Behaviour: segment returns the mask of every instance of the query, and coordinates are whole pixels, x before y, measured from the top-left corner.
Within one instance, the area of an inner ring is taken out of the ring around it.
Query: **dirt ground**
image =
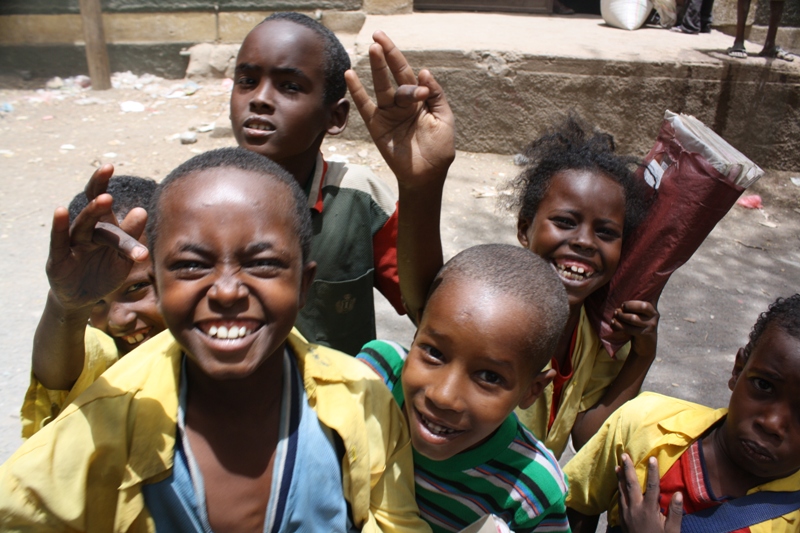
[[[48,290],[44,271],[52,212],[79,192],[97,165],[108,162],[115,164],[117,172],[161,179],[176,165],[197,153],[218,147],[235,145],[228,123],[228,87],[222,81],[194,82],[117,76],[118,88],[103,93],[84,90],[67,81],[62,88],[38,89],[34,83],[20,89],[19,80],[0,80],[0,295],[4,312],[0,318],[0,373],[0,461],[4,460],[20,445],[18,411],[29,379],[32,336]],[[715,406],[727,404],[727,382],[737,348],[744,344],[756,317],[775,297],[797,293],[800,277],[800,187],[789,179],[800,176],[800,168],[795,172],[769,172],[750,192],[763,196],[763,210],[748,210],[734,206],[695,255],[670,281],[660,301],[659,353],[644,388]],[[514,217],[497,210],[497,190],[518,171],[509,155],[459,153],[447,182],[442,227],[446,256],[472,245],[490,242],[516,243]],[[393,187],[393,177],[371,144],[332,138],[322,147],[327,157],[345,157],[352,163],[369,165]],[[378,303],[379,336],[409,343],[414,332],[408,319],[397,316],[385,300]],[[183,145],[177,136],[195,129],[197,143]],[[143,110],[123,113],[123,106]]]

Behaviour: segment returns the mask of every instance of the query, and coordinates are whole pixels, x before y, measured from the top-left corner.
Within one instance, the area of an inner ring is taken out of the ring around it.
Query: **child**
[[[236,147],[200,154],[177,168],[159,186],[150,209],[147,233],[153,260],[152,279],[168,331],[147,342],[107,371],[55,420],[31,438],[0,468],[0,529],[42,529],[86,531],[273,531],[298,530],[425,531],[413,500],[411,449],[402,415],[381,381],[361,364],[331,349],[310,345],[291,329],[314,275],[315,264],[308,259],[312,225],[302,191],[289,173],[267,159]]]
[[[232,127],[239,146],[273,159],[291,173],[305,191],[314,226],[310,256],[318,265],[317,276],[309,292],[308,303],[299,315],[297,327],[308,339],[355,355],[364,343],[375,338],[373,287],[377,287],[401,315],[405,312],[398,285],[396,240],[397,228],[396,200],[390,190],[366,167],[324,160],[319,149],[326,134],[336,135],[345,129],[349,110],[344,73],[351,66],[347,52],[332,32],[311,18],[297,13],[275,13],[255,27],[244,40],[238,54],[230,105]]]
[[[436,277],[409,353],[394,343],[376,340],[364,346],[359,357],[384,379],[409,421],[414,457],[417,502],[422,516],[435,531],[459,531],[489,512],[500,516],[512,531],[569,531],[564,508],[566,482],[554,456],[521,425],[512,410],[531,406],[555,373],[543,369],[550,359],[568,315],[566,293],[550,266],[532,252],[516,247],[498,244],[478,246],[465,250],[449,261]]]
[[[770,17],[768,25],[768,29],[763,48],[758,55],[762,57],[777,59],[789,62],[794,60],[793,54],[785,50],[776,44],[777,31],[783,11],[785,0],[770,0]],[[733,46],[727,49],[728,56],[738,59],[747,59],[748,55],[745,46],[745,35],[748,13],[750,9],[751,0],[737,0],[737,19],[735,39]]]
[[[574,531],[595,531],[597,515],[607,510],[609,526],[620,524],[617,489],[619,464],[623,464],[619,482],[629,507],[636,503],[636,512],[628,511],[628,529],[634,520],[640,525],[638,531],[659,531],[664,521],[663,515],[671,501],[675,517],[680,517],[682,501],[684,527],[690,519],[699,519],[692,531],[711,520],[702,516],[729,500],[737,521],[758,513],[745,496],[756,493],[766,500],[786,490],[793,505],[772,516],[731,524],[724,531],[760,533],[796,533],[800,519],[800,492],[800,472],[800,398],[795,387],[800,380],[800,293],[788,298],[779,298],[758,318],[745,348],[739,350],[728,385],[732,392],[728,409],[715,409],[651,393],[645,393],[624,405],[606,421],[601,429],[566,466],[571,486],[567,502]],[[639,484],[648,468],[650,472],[644,502],[652,502],[652,510],[642,505]],[[652,523],[642,523],[648,517]]]
[[[571,435],[576,447],[580,447],[618,406],[636,395],[655,356],[658,314],[651,302],[627,301],[617,312],[616,328],[634,336],[633,344],[611,358],[586,320],[582,301],[609,281],[617,268],[624,236],[633,229],[646,212],[639,184],[630,170],[633,160],[615,155],[611,136],[587,132],[572,117],[559,128],[531,144],[527,154],[532,165],[515,182],[520,192],[518,234],[521,244],[549,261],[560,277],[569,295],[570,315],[551,364],[557,373],[554,383],[548,387],[530,409],[519,412],[522,422],[560,458]],[[400,199],[398,243],[401,288],[410,316],[417,321],[431,283],[443,262],[439,223],[444,180],[454,156],[453,116],[441,88],[428,71],[422,70],[417,79],[401,52],[384,33],[376,32],[370,54],[377,104],[372,102],[354,72],[349,71],[346,78],[354,101],[382,155],[399,180]],[[394,88],[389,74],[393,75],[398,87]]]
[[[21,411],[23,438],[28,438],[51,420],[122,356],[165,329],[148,275],[151,264],[147,256],[130,265],[131,259],[124,259],[106,246],[91,242],[96,221],[104,218],[122,221],[133,211],[128,227],[139,218],[141,232],[143,225],[141,209],[148,205],[157,185],[153,180],[129,176],[119,176],[109,179],[114,168],[107,164],[94,173],[85,192],[78,193],[70,204],[68,211],[61,208],[55,213],[47,271],[51,289],[34,338],[31,381]],[[121,270],[130,270],[126,278]],[[135,247],[135,243],[122,240]]]

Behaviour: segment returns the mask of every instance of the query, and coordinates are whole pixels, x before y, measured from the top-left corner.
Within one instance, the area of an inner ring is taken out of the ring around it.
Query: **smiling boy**
[[[796,386],[800,379],[800,293],[788,298],[780,298],[761,314],[751,332],[748,344],[737,353],[728,385],[732,392],[728,409],[715,409],[651,393],[645,393],[621,407],[564,468],[571,483],[567,503],[574,532],[595,531],[597,516],[608,509],[610,527],[620,525],[616,467],[635,468],[641,487],[651,458],[655,456],[660,480],[654,485],[662,515],[666,513],[674,494],[682,493],[684,522],[691,520],[711,524],[714,511],[731,501],[734,516],[725,531],[757,533],[796,533],[800,524],[800,493],[789,494],[797,504],[769,517],[760,516],[747,498],[756,493],[762,497],[800,490],[800,399]],[[642,530],[657,532],[655,525]]]
[[[85,190],[74,197],[67,210],[60,208],[55,212],[47,270],[50,291],[33,342],[31,381],[21,408],[22,436],[28,438],[51,420],[121,357],[166,328],[158,309],[148,274],[152,266],[148,258],[137,260],[119,255],[109,247],[92,241],[96,222],[113,218],[121,222],[133,211],[130,221],[140,218],[139,231],[143,229],[143,208],[148,206],[157,184],[152,180],[131,176],[110,177],[114,169],[107,164],[94,173]],[[128,238],[128,247],[137,241]]]
[[[381,382],[358,361],[327,348],[310,345],[291,329],[314,275],[315,264],[308,259],[311,224],[303,193],[289,174],[267,159],[237,148],[215,150],[191,159],[172,172],[159,187],[151,208],[147,232],[154,264],[152,277],[161,311],[169,330],[134,351],[104,374],[59,417],[30,439],[0,468],[0,529],[99,531],[426,531],[413,502],[411,451],[403,416]]]
[[[422,517],[437,531],[459,531],[489,512],[500,516],[513,531],[568,531],[564,504],[566,481],[554,457],[518,420],[512,410],[530,406],[553,378],[553,370],[542,371],[556,345],[567,316],[566,293],[550,265],[529,251],[508,245],[481,245],[465,250],[448,262],[436,277],[409,353],[395,344],[377,340],[366,345],[358,357],[384,378],[408,419],[413,447],[417,501]]]
[[[308,301],[298,317],[297,328],[310,340],[353,354],[366,342],[375,338],[373,287],[378,288],[400,314],[404,313],[397,273],[397,211],[395,195],[366,167],[322,159],[320,148],[325,135],[337,135],[345,129],[349,111],[344,74],[351,66],[347,52],[332,32],[311,18],[297,13],[275,13],[255,27],[244,40],[237,57],[230,109],[232,128],[239,146],[270,158],[289,171],[305,191],[314,226],[310,256],[318,264],[317,275],[309,290]]]

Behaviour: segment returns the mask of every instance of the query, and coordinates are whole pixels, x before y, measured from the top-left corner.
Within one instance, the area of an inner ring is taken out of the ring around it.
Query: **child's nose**
[[[236,276],[228,275],[223,275],[217,279],[207,293],[209,298],[219,304],[225,307],[229,307],[241,300],[245,298],[249,295],[249,291],[246,285],[241,282]]]
[[[427,389],[427,397],[437,409],[459,412],[463,411],[465,407],[462,397],[462,385],[457,376],[449,375],[439,380]]]
[[[575,231],[571,244],[572,246],[583,250],[592,251],[597,249],[594,239],[594,234],[590,227],[583,226],[579,226]]]
[[[113,334],[120,334],[128,332],[134,326],[137,319],[137,313],[129,306],[117,303],[111,303],[108,310],[107,321],[109,332]]]
[[[268,80],[259,85],[258,89],[253,94],[253,98],[251,99],[250,106],[252,111],[265,112],[271,112],[274,108],[274,103],[273,99],[274,95],[273,90],[273,85]]]
[[[778,404],[766,409],[761,418],[760,425],[769,438],[773,439],[775,444],[779,444],[783,439],[791,422],[792,412],[791,408],[786,405]]]

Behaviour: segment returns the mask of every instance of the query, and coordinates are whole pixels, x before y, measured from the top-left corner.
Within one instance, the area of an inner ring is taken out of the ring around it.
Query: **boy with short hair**
[[[642,531],[679,530],[681,502],[684,522],[696,520],[695,526],[709,523],[728,506],[734,511],[725,531],[760,533],[786,533],[797,531],[800,518],[800,398],[795,387],[800,380],[800,293],[788,298],[779,298],[758,318],[747,345],[738,351],[728,387],[733,391],[727,409],[715,409],[651,393],[644,393],[620,408],[565,467],[571,485],[567,503],[574,532],[594,531],[598,515],[607,510],[609,526],[619,526],[622,511]],[[756,493],[781,512],[769,516],[762,515],[750,497]],[[639,491],[649,467],[650,472],[644,501]],[[781,493],[788,491],[789,505],[778,506]],[[624,497],[621,508],[618,485]],[[671,508],[666,524],[663,516]]]
[[[290,175],[271,161],[235,147],[199,155],[175,169],[159,187],[151,208],[147,231],[153,261],[153,281],[168,330],[145,344],[107,371],[54,421],[28,440],[0,469],[0,529],[95,531],[284,531],[288,530],[365,531],[425,531],[413,499],[411,453],[406,425],[389,392],[370,371],[351,358],[327,348],[311,345],[291,329],[314,274],[315,264],[308,258],[312,229],[304,194]]]
[[[477,246],[459,253],[442,268],[432,286],[410,352],[393,343],[378,340],[365,345],[358,357],[385,380],[409,422],[414,454],[416,497],[422,516],[435,531],[459,531],[489,512],[500,516],[512,531],[569,531],[565,510],[566,481],[554,456],[518,421],[513,409],[531,405],[554,376],[554,370],[542,370],[552,355],[568,315],[566,292],[550,265],[527,249],[498,244]]]
[[[230,109],[232,127],[239,146],[269,157],[289,171],[305,191],[314,227],[310,256],[318,265],[317,276],[309,292],[308,303],[298,317],[297,328],[310,340],[354,355],[364,343],[375,338],[373,287],[378,288],[400,314],[404,313],[397,273],[397,217],[396,200],[390,189],[366,167],[324,160],[319,149],[325,135],[336,135],[345,129],[349,110],[344,74],[350,67],[350,60],[343,46],[332,32],[313,19],[297,13],[276,13],[257,25],[244,40],[237,58]]]
[[[94,173],[85,191],[74,197],[67,210],[60,208],[55,212],[47,270],[50,289],[44,310],[34,337],[31,380],[21,409],[22,437],[28,438],[51,420],[122,356],[165,329],[148,275],[151,264],[148,258],[136,261],[119,257],[107,247],[93,241],[93,236],[100,238],[100,232],[94,232],[97,221],[117,219],[131,232],[138,219],[140,233],[143,229],[142,209],[148,206],[157,185],[153,180],[130,176],[111,177],[113,167],[105,165]],[[135,248],[137,242],[126,236],[121,241]],[[123,221],[133,211],[127,225]]]

